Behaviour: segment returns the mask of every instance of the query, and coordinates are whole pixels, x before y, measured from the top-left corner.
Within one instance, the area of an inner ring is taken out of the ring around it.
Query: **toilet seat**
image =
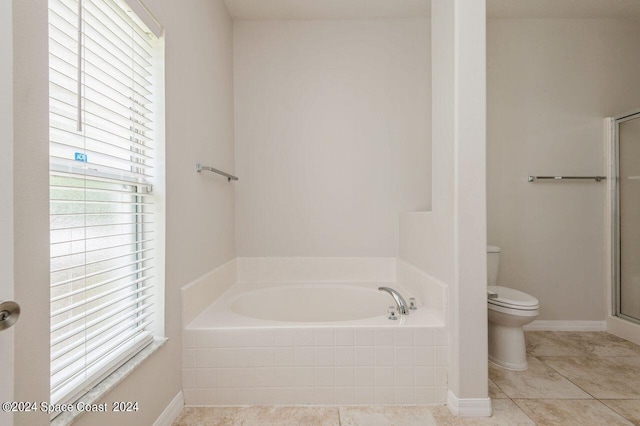
[[[506,287],[500,286],[487,286],[488,290],[498,294],[497,298],[488,299],[489,308],[504,308],[502,309],[495,309],[504,312],[503,309],[506,309],[520,311],[537,311],[539,308],[539,302],[537,298],[520,291]]]
[[[539,314],[539,308],[529,309],[520,309],[508,307],[505,307],[495,304],[488,303],[488,310],[491,311],[498,312],[509,315],[515,317],[537,317]]]

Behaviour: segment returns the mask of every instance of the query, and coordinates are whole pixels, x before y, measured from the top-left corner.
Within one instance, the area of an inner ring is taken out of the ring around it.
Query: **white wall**
[[[397,20],[337,21],[235,21],[234,28],[236,138],[236,170],[240,179],[237,184],[236,231],[238,256],[396,256],[398,252],[398,220],[400,211],[430,208],[430,23],[422,18]]]
[[[168,0],[145,0],[165,27],[166,92],[167,232],[167,281],[185,284],[233,258],[235,254],[234,227],[234,186],[215,173],[195,173],[195,163],[198,162],[234,173],[233,59],[232,22],[222,0],[200,0],[181,3]]]
[[[234,171],[233,118],[232,23],[223,0],[195,0],[187,2],[175,2],[167,0],[145,0],[146,4],[166,29],[166,177],[167,181],[165,331],[170,341],[104,397],[104,401],[139,401],[140,411],[135,414],[102,413],[81,415],[75,425],[151,425],[181,388],[181,319],[180,288],[234,257],[234,189],[226,180],[195,173],[195,165],[197,161]],[[49,296],[48,143],[48,85],[47,0],[21,0],[14,2],[14,141],[15,257],[16,299],[23,305],[22,317],[16,325],[16,398],[23,401],[47,401],[49,393]],[[28,413],[15,419],[20,424],[49,424],[48,415]]]
[[[565,19],[488,20],[488,242],[503,248],[499,283],[532,294],[540,300],[540,320],[604,320],[606,312],[605,297],[605,244],[604,222],[605,184],[590,182],[526,182],[526,175],[605,175],[602,118],[619,114],[640,106],[640,49],[640,27],[637,20]]]

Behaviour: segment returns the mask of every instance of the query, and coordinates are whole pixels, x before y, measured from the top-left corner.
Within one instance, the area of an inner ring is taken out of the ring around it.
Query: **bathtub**
[[[441,312],[427,310],[418,301],[416,310],[396,321],[388,320],[386,312],[389,306],[395,306],[395,302],[389,294],[379,291],[380,283],[287,283],[283,284],[265,283],[238,283],[207,308],[187,326],[188,330],[199,330],[231,328],[293,327],[346,327],[350,326],[371,327],[387,327],[416,326],[445,327]],[[408,303],[409,293],[394,283],[383,284],[393,288],[400,292]]]
[[[412,294],[394,283],[266,283],[252,282],[235,284],[187,325],[184,331],[183,348],[183,388],[186,405],[299,405],[303,404],[336,405],[388,404],[409,405],[441,404],[445,402],[447,385],[447,338],[442,311],[428,309],[418,302],[416,309],[394,321],[388,319],[387,308],[396,304],[390,295],[376,289],[382,285],[394,288],[408,301]]]

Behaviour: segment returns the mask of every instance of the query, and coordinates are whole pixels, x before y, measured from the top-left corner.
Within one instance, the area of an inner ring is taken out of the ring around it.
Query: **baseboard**
[[[571,320],[535,320],[530,324],[523,327],[525,331],[607,331],[606,321],[593,321]]]
[[[640,345],[640,325],[617,317],[609,316],[606,321],[607,325],[607,332],[634,343]]]
[[[491,398],[457,398],[449,389],[447,397],[447,405],[451,413],[457,416],[464,417],[490,417],[492,414]]]
[[[153,424],[153,426],[171,426],[176,418],[178,417],[184,406],[184,400],[182,391],[180,391],[173,399],[156,420]]]

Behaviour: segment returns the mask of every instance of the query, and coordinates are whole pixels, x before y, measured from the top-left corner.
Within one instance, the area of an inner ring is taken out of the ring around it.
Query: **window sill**
[[[134,356],[91,390],[80,398],[74,405],[80,402],[87,404],[92,404],[96,403],[105,395],[119,384],[137,368],[141,364],[167,342],[168,338],[159,338],[155,337],[153,341]],[[70,424],[84,412],[75,410],[71,412],[62,413],[51,421],[51,426],[66,426]]]

